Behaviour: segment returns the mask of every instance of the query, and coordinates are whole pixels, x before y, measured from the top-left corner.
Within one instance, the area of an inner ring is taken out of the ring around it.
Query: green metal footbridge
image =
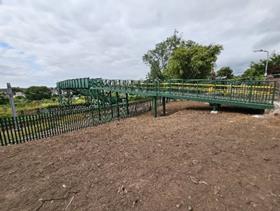
[[[124,95],[124,98],[128,104],[128,95],[135,95],[145,97],[150,97],[152,100],[152,105],[154,116],[157,116],[157,102],[160,97],[163,107],[163,112],[165,115],[165,104],[166,98],[177,99],[183,99],[204,102],[208,102],[215,109],[222,105],[226,105],[239,107],[243,107],[255,109],[271,109],[273,106],[276,90],[276,86],[275,82],[269,81],[247,81],[225,80],[176,80],[160,81],[138,80],[109,80],[98,78],[93,79],[87,78],[80,78],[62,81],[57,83],[57,87],[59,91],[60,99],[61,104],[65,103],[70,103],[71,93],[76,92],[85,95],[90,102],[94,102],[99,107],[106,104],[112,104],[113,102],[118,102],[120,95]]]

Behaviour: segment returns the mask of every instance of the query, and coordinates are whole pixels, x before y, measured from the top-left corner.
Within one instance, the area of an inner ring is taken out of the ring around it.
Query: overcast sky
[[[253,53],[254,49],[262,48],[280,53],[280,0],[158,0],[60,0],[0,0],[0,60],[0,87],[5,87],[6,82],[11,82],[13,86],[47,85],[54,86],[56,81],[78,77],[93,77],[131,79],[144,79],[149,69],[142,61],[143,54],[168,36],[172,35],[176,28],[185,40],[192,40],[204,44],[216,43],[225,46],[217,62],[217,68],[224,66],[231,66],[237,74],[241,73],[249,66],[250,62],[266,57],[261,53]]]

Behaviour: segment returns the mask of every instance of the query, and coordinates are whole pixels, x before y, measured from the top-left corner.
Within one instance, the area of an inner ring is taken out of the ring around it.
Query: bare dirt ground
[[[168,116],[155,118],[149,113],[136,117],[110,123],[42,140],[19,145],[0,148],[0,210],[190,210],[280,210],[280,120],[279,116],[268,115],[262,118],[258,118],[243,110],[224,109],[217,114],[210,114],[210,108],[205,104],[189,102],[174,102],[167,105]]]

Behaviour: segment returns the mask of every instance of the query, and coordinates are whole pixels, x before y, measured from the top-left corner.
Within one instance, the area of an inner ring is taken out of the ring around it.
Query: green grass
[[[16,97],[15,102],[17,114],[29,113],[37,109],[47,108],[52,106],[56,106],[59,105],[58,100],[58,98],[47,99],[35,101],[29,101],[25,99],[17,99]],[[12,115],[11,110],[10,104],[5,104],[7,105],[0,105],[0,117],[9,117]],[[85,102],[85,98],[84,97],[80,97],[78,98],[73,100],[73,104],[80,104]]]

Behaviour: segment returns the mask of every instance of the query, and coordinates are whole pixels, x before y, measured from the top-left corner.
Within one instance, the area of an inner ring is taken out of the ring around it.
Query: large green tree
[[[150,67],[150,71],[147,76],[148,78],[152,80],[157,79],[163,79],[163,70],[165,69],[169,59],[171,55],[174,50],[175,49],[184,44],[185,44],[185,41],[179,36],[177,31],[175,31],[174,34],[163,41],[157,44],[156,44],[155,48],[150,50],[145,54],[144,53],[143,59],[144,63],[148,65]]]
[[[245,70],[245,71],[242,75],[241,77],[244,79],[256,79],[260,80],[264,79],[265,66],[265,62],[263,61],[261,61],[257,63],[253,62],[251,64],[249,68]]]
[[[206,46],[200,45],[191,40],[185,41],[178,35],[178,31],[175,30],[174,34],[163,41],[157,44],[154,49],[150,50],[143,56],[143,60],[145,64],[149,65],[150,71],[147,76],[147,78],[152,80],[156,79],[173,78],[204,78],[208,77],[215,62],[217,58],[217,55],[222,51],[222,46],[218,45],[210,45]]]
[[[209,45],[205,46],[194,42],[190,45],[183,45],[175,49],[172,54],[164,71],[164,77],[172,79],[202,79],[210,77],[211,73],[218,56],[223,48],[221,45]]]
[[[226,77],[228,79],[232,79],[234,76],[233,71],[230,67],[226,66],[228,67],[221,67],[217,72],[217,77]]]
[[[50,89],[45,86],[32,86],[28,88],[27,88],[25,92],[26,98],[29,100],[35,100],[50,99],[51,97],[51,93]]]

